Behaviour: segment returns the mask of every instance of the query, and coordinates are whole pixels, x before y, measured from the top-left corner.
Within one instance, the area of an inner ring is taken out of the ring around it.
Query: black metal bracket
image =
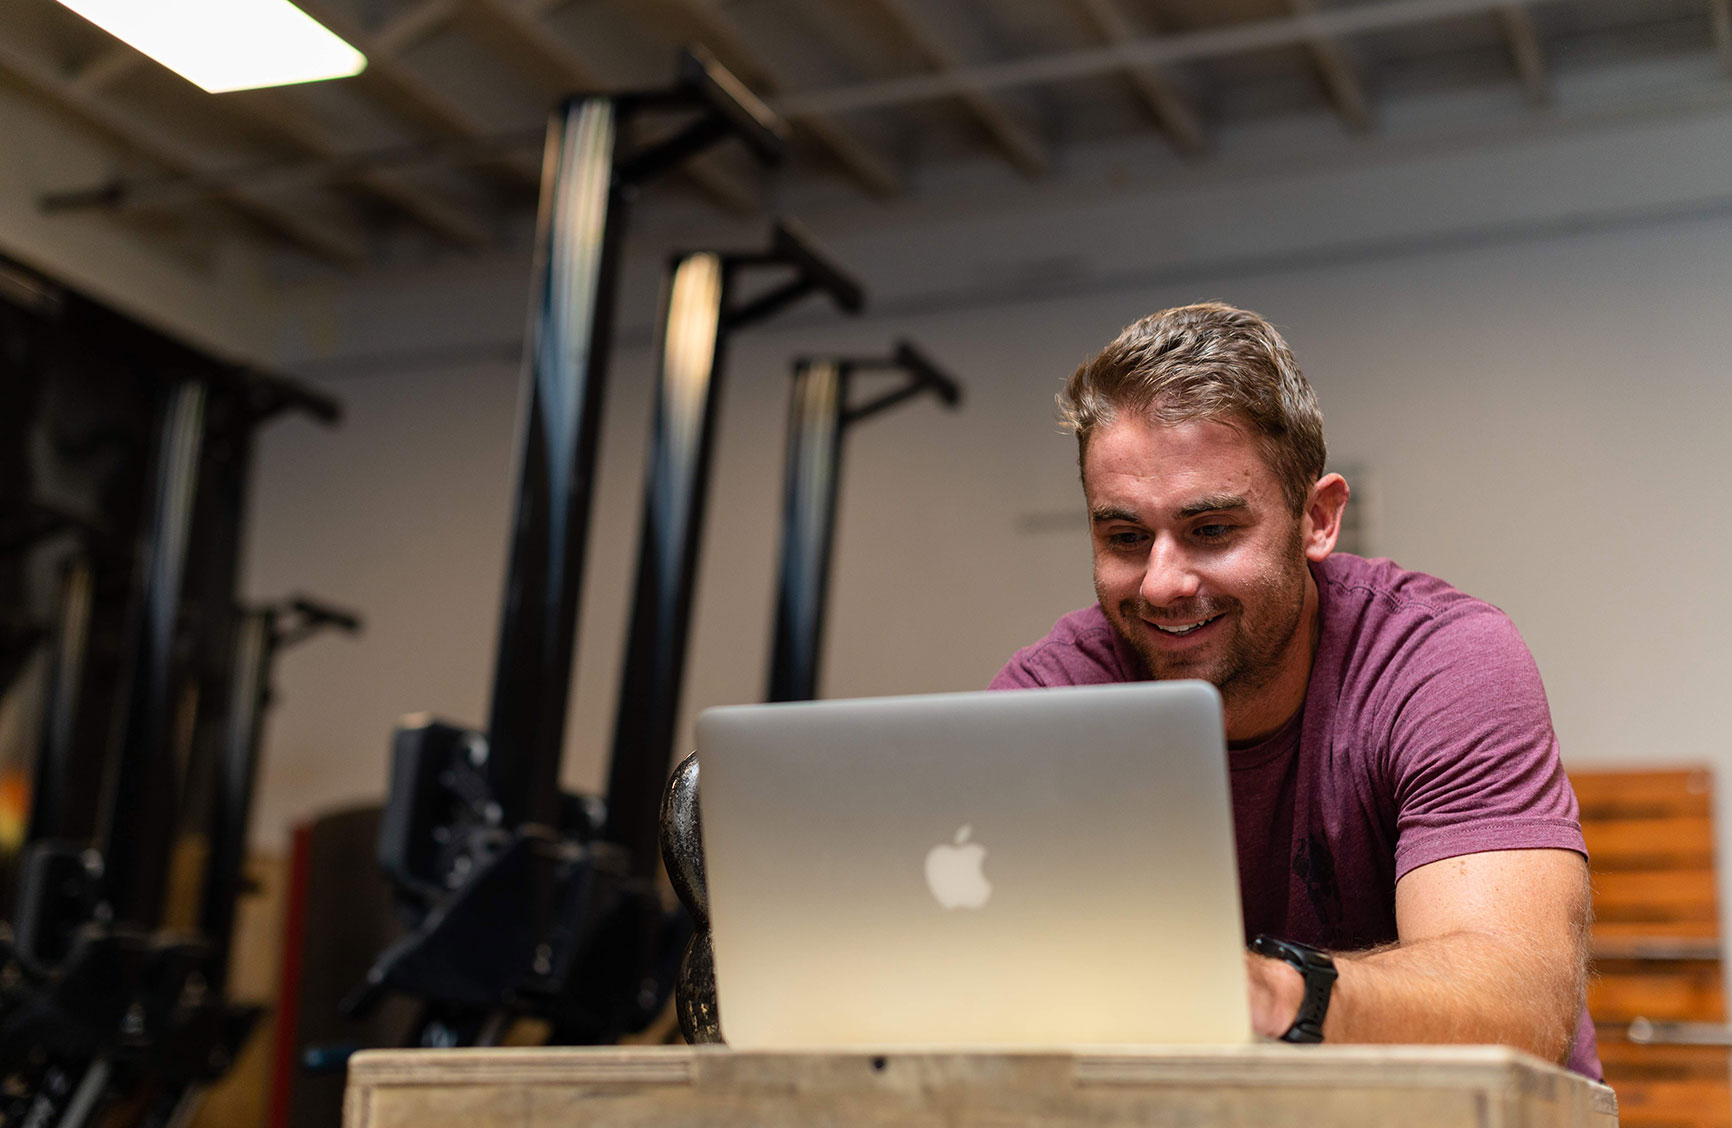
[[[325,629],[334,629],[347,634],[358,634],[363,628],[362,618],[357,613],[302,595],[294,595],[275,609],[274,645],[279,650],[296,644]]]
[[[762,164],[774,166],[783,162],[788,135],[787,126],[742,83],[718,63],[705,48],[691,44],[679,56],[677,84],[673,89],[645,94],[627,94],[615,98],[623,111],[698,108],[703,114],[680,131],[621,156],[616,165],[616,181],[632,186],[673,168],[713,144],[730,136],[739,138]]]
[[[792,219],[782,218],[773,225],[769,249],[763,252],[723,254],[723,265],[731,274],[747,268],[768,267],[791,267],[795,276],[722,312],[722,327],[729,332],[767,319],[804,297],[819,293],[826,294],[838,308],[849,313],[858,313],[864,308],[865,298],[863,287],[818,245],[803,225]]]
[[[907,341],[899,341],[892,356],[885,358],[830,358],[846,374],[862,371],[898,370],[907,374],[909,379],[906,384],[855,406],[844,406],[841,420],[844,427],[858,422],[916,396],[929,392],[935,395],[950,409],[958,408],[963,398],[960,383],[943,371],[913,344]]]

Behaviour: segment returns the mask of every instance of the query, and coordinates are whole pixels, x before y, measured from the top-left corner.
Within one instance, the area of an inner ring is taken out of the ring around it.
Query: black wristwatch
[[[1279,1040],[1291,1043],[1317,1043],[1323,1041],[1323,1025],[1333,986],[1338,974],[1332,959],[1327,953],[1300,943],[1260,935],[1250,944],[1250,950],[1258,955],[1283,961],[1298,970],[1304,980],[1304,995],[1293,1023]]]

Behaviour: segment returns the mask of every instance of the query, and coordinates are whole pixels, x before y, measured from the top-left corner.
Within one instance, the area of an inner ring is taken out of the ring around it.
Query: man
[[[1011,688],[1199,677],[1219,687],[1223,701],[1247,937],[1267,934],[1246,956],[1254,1027],[1264,1036],[1337,1042],[1472,1042],[1509,1044],[1599,1078],[1594,1034],[1583,1007],[1589,899],[1584,845],[1535,662],[1504,614],[1433,577],[1333,551],[1350,488],[1339,474],[1325,474],[1325,444],[1317,399],[1278,332],[1255,313],[1209,303],[1168,310],[1138,321],[1072,375],[1059,403],[1075,434],[1092,538],[1097,605],[1063,616],[1046,638],[1016,654],[991,684]]]

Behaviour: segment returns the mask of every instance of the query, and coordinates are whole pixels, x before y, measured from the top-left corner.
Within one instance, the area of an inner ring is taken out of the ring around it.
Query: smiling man
[[[1243,902],[1253,1023],[1259,1034],[1296,1041],[1503,1043],[1600,1077],[1592,1026],[1583,1010],[1589,906],[1585,849],[1535,662],[1503,613],[1431,576],[1333,551],[1350,488],[1340,475],[1324,473],[1326,450],[1318,401],[1278,332],[1255,313],[1207,303],[1164,311],[1137,322],[1071,376],[1059,404],[1076,437],[1092,540],[1097,604],[1063,617],[1045,638],[1017,653],[992,682],[996,689],[1201,677],[1219,687],[1223,700]]]

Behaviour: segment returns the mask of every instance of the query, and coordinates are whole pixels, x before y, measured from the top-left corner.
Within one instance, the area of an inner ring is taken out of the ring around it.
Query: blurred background
[[[79,334],[161,338],[165,369],[255,373],[341,407],[339,427],[298,409],[248,433],[243,517],[193,548],[225,543],[243,604],[309,592],[365,622],[284,654],[277,664],[245,837],[256,892],[240,909],[253,961],[230,992],[270,1003],[283,993],[282,925],[295,827],[385,800],[393,730],[413,712],[484,725],[507,575],[546,119],[564,95],[667,88],[681,47],[697,44],[788,125],[787,160],[767,169],[741,145],[723,142],[641,187],[623,240],[560,780],[575,795],[606,789],[630,625],[669,256],[761,247],[772,216],[794,216],[866,292],[857,317],[812,300],[728,342],[672,752],[690,751],[690,719],[708,705],[762,700],[773,641],[792,360],[819,354],[877,355],[911,339],[965,390],[958,408],[924,398],[850,434],[839,492],[818,693],[830,698],[981,688],[1013,651],[1093,597],[1072,440],[1056,426],[1053,398],[1068,372],[1132,320],[1166,306],[1216,298],[1256,310],[1280,327],[1323,401],[1332,464],[1353,484],[1350,549],[1436,574],[1508,611],[1538,659],[1571,775],[1677,776],[1680,808],[1620,809],[1615,785],[1602,805],[1655,907],[1601,910],[1630,920],[1606,978],[1672,975],[1662,993],[1597,1007],[1614,1044],[1632,1018],[1722,1021],[1719,913],[1732,863],[1709,821],[1732,800],[1732,753],[1716,706],[1732,673],[1732,511],[1732,361],[1732,2],[1705,0],[301,0],[301,7],[366,57],[359,75],[304,85],[209,94],[53,0],[8,0],[0,9],[0,295],[13,329],[0,406],[11,494],[127,541],[144,504],[50,473],[55,396],[100,404],[114,419],[81,423],[84,455],[112,439],[115,481],[143,481],[155,409],[82,372],[139,365],[140,347],[48,363],[23,343],[67,307],[105,311]],[[24,837],[64,544],[16,537],[5,595],[14,636],[0,725],[13,849]],[[1625,1123],[1729,1123],[1723,1050],[1651,1067],[1658,1117]],[[246,1092],[231,1070],[232,1123],[290,1123],[297,1064],[266,1017]],[[1642,818],[1689,821],[1687,844],[1663,847]]]

